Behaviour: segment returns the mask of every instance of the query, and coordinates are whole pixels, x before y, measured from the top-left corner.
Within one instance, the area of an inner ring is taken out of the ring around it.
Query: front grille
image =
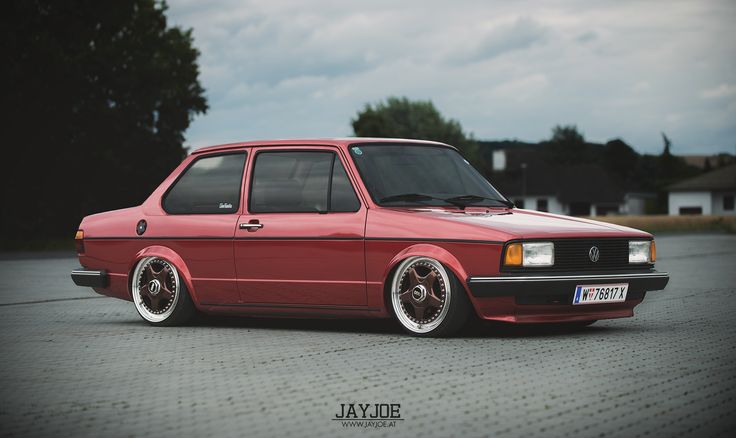
[[[632,239],[624,238],[575,238],[571,239],[558,239],[544,240],[554,242],[555,260],[553,267],[532,268],[516,267],[503,269],[504,272],[566,272],[597,271],[646,270],[651,269],[652,264],[638,264],[634,265],[628,263],[628,242]],[[597,247],[600,255],[597,263],[590,260],[589,253],[593,245]]]

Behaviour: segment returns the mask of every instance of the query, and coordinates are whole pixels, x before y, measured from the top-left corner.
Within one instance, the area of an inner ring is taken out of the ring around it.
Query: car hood
[[[412,216],[411,223],[434,222],[434,229],[450,238],[479,238],[503,240],[537,238],[589,237],[624,237],[629,236],[646,237],[650,234],[635,229],[587,219],[552,214],[520,209],[504,209],[469,207],[464,210],[439,208],[415,208],[401,209],[403,213]],[[441,222],[445,226],[437,227],[437,222]]]

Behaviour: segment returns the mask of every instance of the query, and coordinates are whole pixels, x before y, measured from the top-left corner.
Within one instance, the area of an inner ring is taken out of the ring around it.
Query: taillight
[[[85,249],[84,246],[84,234],[83,230],[79,230],[76,232],[75,239],[75,244],[76,250],[78,254],[83,254]]]

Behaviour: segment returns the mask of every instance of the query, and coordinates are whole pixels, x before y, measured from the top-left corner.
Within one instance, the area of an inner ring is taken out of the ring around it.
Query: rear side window
[[[233,213],[238,211],[246,153],[236,153],[202,157],[193,162],[183,173],[165,195],[162,204],[165,211],[171,214],[222,214]]]
[[[360,205],[339,159],[334,152],[310,151],[289,151],[287,152],[261,152],[256,157],[249,201],[249,211],[256,213],[279,212],[322,212],[357,211]]]

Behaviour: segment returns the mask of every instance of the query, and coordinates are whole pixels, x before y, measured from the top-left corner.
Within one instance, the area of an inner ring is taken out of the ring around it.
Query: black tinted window
[[[466,196],[480,197],[471,205],[486,206],[494,206],[503,205],[504,199],[479,172],[472,167],[459,153],[450,148],[405,144],[368,144],[351,146],[351,155],[371,195],[378,204],[389,206],[412,205],[450,205],[442,199]]]
[[[308,212],[327,211],[327,191],[333,154],[329,152],[262,152],[257,155],[254,170],[250,201],[250,212]]]
[[[345,170],[339,158],[335,157],[332,180],[331,200],[330,211],[339,212],[354,212],[359,209],[360,204],[349,180]]]
[[[214,214],[233,213],[238,211],[246,153],[231,154],[205,157],[196,160],[182,175],[164,197],[163,204],[164,210],[171,214]]]
[[[358,211],[359,203],[341,163],[335,153],[311,151],[301,152],[289,151],[291,152],[263,152],[256,155],[250,199],[250,212],[315,212],[338,211]],[[334,171],[330,190],[330,174]]]

